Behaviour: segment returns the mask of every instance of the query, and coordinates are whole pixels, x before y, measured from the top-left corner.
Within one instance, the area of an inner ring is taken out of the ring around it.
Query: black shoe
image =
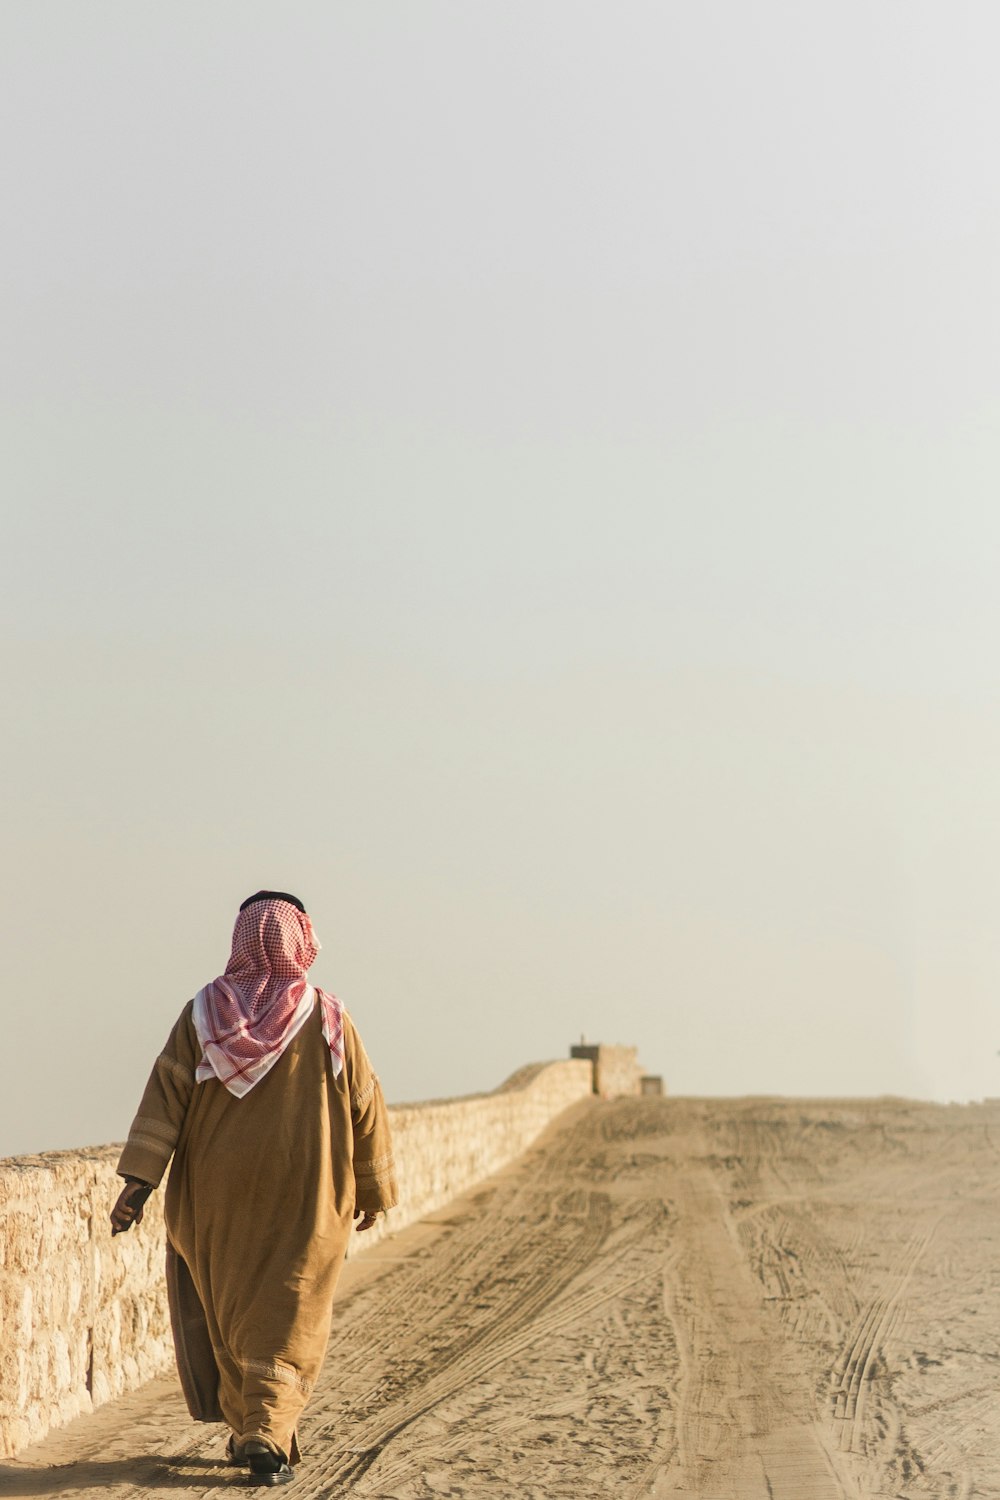
[[[252,1485],[265,1486],[278,1486],[290,1483],[294,1476],[291,1467],[286,1463],[276,1460],[278,1467],[265,1467],[261,1464],[251,1459],[250,1464],[250,1473],[248,1482]]]
[[[289,1483],[293,1477],[293,1472],[283,1454],[266,1448],[261,1444],[252,1441],[246,1445],[247,1456],[250,1472],[249,1482],[256,1485],[277,1486]]]
[[[248,1484],[256,1486],[268,1486],[273,1487],[290,1483],[294,1477],[293,1472],[288,1464],[282,1463],[277,1469],[264,1471],[251,1464]]]

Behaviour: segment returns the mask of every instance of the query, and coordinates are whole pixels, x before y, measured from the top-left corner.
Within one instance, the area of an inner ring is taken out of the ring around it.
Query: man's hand
[[[131,1178],[123,1188],[110,1215],[113,1235],[126,1231],[134,1224],[139,1224],[143,1217],[145,1200],[150,1190],[149,1185]]]
[[[356,1232],[363,1232],[374,1226],[377,1221],[378,1214],[357,1209],[354,1214],[355,1219],[361,1218],[361,1222],[356,1225]]]

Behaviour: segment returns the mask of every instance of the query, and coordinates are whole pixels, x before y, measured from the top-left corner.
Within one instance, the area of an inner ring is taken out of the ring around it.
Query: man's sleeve
[[[177,1021],[163,1050],[155,1062],[117,1167],[118,1175],[137,1178],[153,1186],[158,1186],[177,1143],[194,1088],[194,1075],[200,1050],[188,1006]]]
[[[387,1110],[380,1085],[357,1031],[345,1015],[345,1063],[348,1073],[354,1142],[353,1163],[356,1187],[356,1207],[366,1213],[378,1213],[394,1207],[399,1201]]]

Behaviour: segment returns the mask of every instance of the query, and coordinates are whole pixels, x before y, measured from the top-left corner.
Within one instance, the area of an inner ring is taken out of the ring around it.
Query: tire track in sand
[[[561,1229],[572,1228],[573,1233],[539,1235],[532,1244],[520,1245],[518,1279],[502,1282],[503,1293],[496,1306],[477,1318],[483,1308],[450,1307],[454,1333],[414,1370],[414,1376],[389,1395],[381,1383],[354,1405],[377,1407],[377,1416],[355,1429],[355,1454],[322,1462],[310,1471],[308,1484],[297,1490],[304,1498],[328,1494],[330,1484],[357,1481],[403,1432],[420,1417],[554,1329],[560,1319],[541,1314],[595,1258],[608,1229],[608,1201],[602,1194],[589,1194],[583,1214],[561,1216]],[[443,1288],[451,1279],[451,1259],[447,1255],[436,1270],[436,1310],[441,1309]],[[333,1433],[321,1420],[311,1425],[311,1440],[321,1442]],[[407,1469],[414,1467],[413,1454],[404,1461]],[[386,1478],[392,1478],[392,1466],[386,1465]]]
[[[646,1496],[686,1500],[730,1500],[735,1497],[769,1500],[842,1500],[848,1495],[826,1447],[811,1400],[810,1381],[795,1348],[768,1314],[760,1287],[752,1275],[731,1224],[719,1183],[708,1166],[693,1166],[672,1184],[678,1213],[677,1237],[681,1247],[664,1293],[682,1355],[675,1454],[666,1462],[653,1462],[631,1500]]]
[[[832,1394],[833,1416],[842,1422],[840,1448],[847,1451],[860,1451],[864,1443],[866,1410],[874,1366],[899,1317],[903,1298],[918,1262],[930,1244],[940,1220],[936,1220],[929,1228],[913,1237],[888,1290],[870,1302],[856,1324],[851,1337],[834,1366],[833,1377],[838,1380]]]

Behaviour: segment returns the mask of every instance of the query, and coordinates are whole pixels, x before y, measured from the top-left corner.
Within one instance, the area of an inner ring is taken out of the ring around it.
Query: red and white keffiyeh
[[[216,1077],[235,1097],[243,1097],[267,1074],[308,1019],[317,996],[322,1009],[322,1029],[330,1050],[334,1077],[344,1064],[343,1011],[338,999],[309,985],[305,977],[320,948],[309,916],[284,900],[261,900],[239,913],[234,930],[231,956],[224,974],[203,988],[194,999],[193,1022],[204,1053],[194,1075],[199,1083]]]

